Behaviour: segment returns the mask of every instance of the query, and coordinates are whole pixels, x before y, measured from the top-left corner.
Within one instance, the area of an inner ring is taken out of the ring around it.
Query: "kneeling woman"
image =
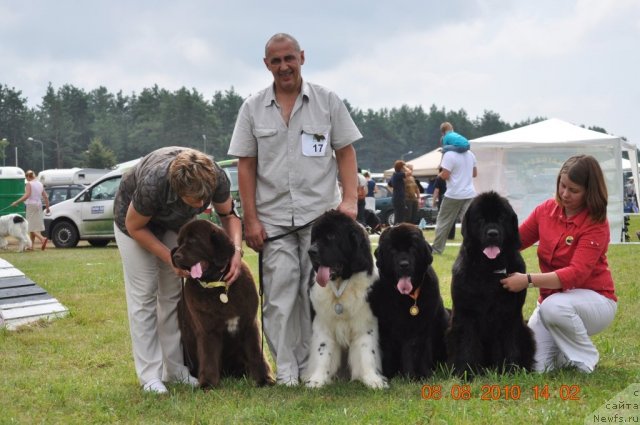
[[[535,370],[541,372],[565,366],[572,366],[585,373],[592,373],[599,360],[599,352],[589,337],[602,331],[612,323],[617,307],[614,283],[608,265],[606,255],[610,238],[609,224],[606,215],[608,195],[602,171],[596,159],[592,156],[578,155],[570,158],[563,164],[557,177],[556,196],[540,204],[522,224],[519,228],[523,250],[539,240],[537,252],[541,273],[524,274],[516,273],[502,280],[505,289],[515,292],[534,286],[540,288],[540,299],[528,323],[534,334],[536,343]]]

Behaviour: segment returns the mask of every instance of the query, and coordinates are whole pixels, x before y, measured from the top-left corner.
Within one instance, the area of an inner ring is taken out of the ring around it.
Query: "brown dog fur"
[[[172,251],[172,260],[175,266],[189,271],[194,264],[201,263],[203,275],[200,279],[187,278],[178,307],[179,318],[185,361],[192,375],[197,377],[202,388],[218,386],[222,375],[240,376],[247,374],[260,386],[275,384],[270,366],[262,352],[260,334],[257,318],[258,298],[255,283],[247,265],[243,263],[241,276],[228,289],[228,303],[222,303],[219,295],[225,292],[225,287],[203,288],[199,281],[205,282],[220,281],[235,251],[233,244],[223,229],[206,220],[194,220],[182,227],[178,237],[178,247]]]

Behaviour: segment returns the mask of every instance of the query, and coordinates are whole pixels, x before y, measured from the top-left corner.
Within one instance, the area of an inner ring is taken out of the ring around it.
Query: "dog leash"
[[[12,205],[8,205],[7,207],[0,209],[0,212],[2,212],[8,209],[13,207]]]
[[[264,314],[263,312],[264,296],[263,269],[263,250],[258,252],[259,280],[260,311],[261,333],[261,350],[264,356],[264,342],[265,338],[264,333],[264,322],[263,318]],[[301,226],[295,228],[289,231],[282,234],[270,237],[263,240],[263,243],[271,242],[280,239],[304,229],[312,225],[317,219],[317,218]]]

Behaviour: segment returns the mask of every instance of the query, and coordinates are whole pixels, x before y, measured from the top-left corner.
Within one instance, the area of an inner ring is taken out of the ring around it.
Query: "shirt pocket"
[[[327,156],[327,151],[330,150],[330,135],[331,125],[307,125],[302,127],[302,130],[300,140],[302,154],[307,157],[323,157]]]
[[[275,128],[254,128],[253,131],[253,135],[258,139],[262,139],[272,137],[276,135],[277,133],[277,129]]]
[[[278,133],[278,129],[273,127],[257,127],[252,130],[253,135],[256,139],[257,153],[258,160],[263,163],[278,161],[285,157],[287,148],[286,143],[278,143],[281,137]]]

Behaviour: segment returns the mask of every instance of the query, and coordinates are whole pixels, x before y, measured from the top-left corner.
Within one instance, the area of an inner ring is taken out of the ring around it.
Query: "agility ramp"
[[[21,271],[5,260],[0,257],[0,328],[4,327],[10,330],[14,330],[18,327],[43,319],[50,320],[57,317],[62,317],[68,315],[68,309],[34,282],[26,277]]]

